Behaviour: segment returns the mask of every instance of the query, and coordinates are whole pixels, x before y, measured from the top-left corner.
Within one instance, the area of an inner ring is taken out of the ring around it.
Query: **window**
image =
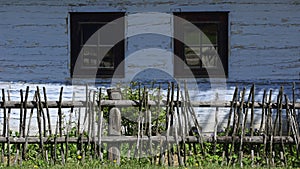
[[[174,12],[174,52],[175,56],[181,59],[174,59],[174,73],[176,77],[184,77],[192,75],[195,77],[201,77],[205,78],[210,77],[217,77],[228,76],[228,12]],[[181,18],[183,19],[176,19]]]
[[[120,77],[124,76],[124,66],[122,61],[124,60],[124,12],[102,12],[98,13],[86,12],[70,12],[70,18],[71,60],[71,77],[100,77],[102,78],[115,76]]]

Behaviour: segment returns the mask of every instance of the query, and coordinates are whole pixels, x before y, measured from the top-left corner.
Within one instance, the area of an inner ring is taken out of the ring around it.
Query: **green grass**
[[[38,166],[35,164],[31,162],[24,162],[22,166],[23,169],[45,168],[56,169],[95,169],[99,168],[104,169],[137,169],[135,168],[144,169],[168,169],[166,168],[175,169],[196,169],[200,168],[207,169],[232,169],[241,168],[238,166],[222,166],[218,164],[210,164],[203,166],[197,166],[177,167],[173,167],[154,165],[147,163],[146,164],[141,161],[133,160],[125,162],[123,162],[119,165],[115,165],[110,163],[106,161],[105,163],[95,160],[91,160],[93,161],[86,161],[85,163],[75,162],[71,162],[64,165],[59,164],[51,165],[46,165]],[[20,166],[18,165],[9,167],[5,166],[2,164],[0,168],[15,169],[20,168]],[[247,166],[242,169],[251,169],[255,168],[260,169],[267,168],[265,167],[253,167]],[[284,169],[281,167],[273,167],[276,169]]]

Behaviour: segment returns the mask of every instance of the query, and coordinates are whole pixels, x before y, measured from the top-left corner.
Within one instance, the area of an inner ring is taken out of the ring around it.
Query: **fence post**
[[[114,107],[110,109],[109,114],[108,134],[110,136],[121,136],[121,113],[119,109],[120,108]],[[120,163],[120,155],[119,144],[117,143],[109,143],[108,146],[108,159],[113,163],[119,165]],[[119,89],[108,89],[107,92],[110,100],[120,100],[123,98]]]

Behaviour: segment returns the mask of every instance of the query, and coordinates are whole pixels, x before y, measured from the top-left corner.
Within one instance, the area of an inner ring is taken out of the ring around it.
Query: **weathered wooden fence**
[[[244,166],[243,158],[251,158],[251,165],[282,166],[288,165],[288,158],[294,158],[299,161],[300,142],[298,117],[300,104],[296,102],[295,86],[294,84],[291,99],[284,92],[283,86],[279,89],[276,102],[272,102],[273,91],[264,91],[262,102],[255,101],[255,89],[253,84],[247,97],[245,88],[240,90],[236,87],[231,101],[223,102],[211,102],[191,101],[186,85],[182,88],[171,83],[167,90],[167,96],[162,97],[160,87],[156,96],[150,96],[147,88],[138,88],[137,100],[124,100],[120,90],[108,90],[108,99],[101,90],[93,91],[86,90],[86,101],[63,101],[63,87],[61,89],[58,101],[48,101],[45,87],[41,92],[37,86],[33,101],[28,100],[29,87],[24,91],[20,90],[20,101],[11,101],[9,92],[2,90],[2,100],[0,104],[3,114],[2,136],[0,136],[1,160],[9,165],[16,164],[22,164],[22,160],[26,160],[29,145],[38,145],[39,156],[50,163],[66,163],[70,157],[76,156],[78,160],[84,161],[85,158],[95,158],[101,160],[105,157],[116,163],[120,163],[120,156],[124,158],[149,158],[153,164],[186,165],[189,157],[197,157],[199,163],[209,154],[217,155],[220,159],[214,161],[225,165],[238,164]],[[202,134],[194,107],[210,107],[215,109],[215,122],[214,133],[208,136]],[[218,132],[218,118],[219,108],[228,108],[228,119],[227,126],[223,132]],[[12,109],[19,112],[19,124],[17,134],[12,136],[10,123]],[[260,111],[260,126],[258,130],[254,128],[255,111]],[[38,125],[38,133],[35,137],[29,134],[31,125]],[[52,128],[50,115],[53,111],[57,117],[55,129]],[[37,118],[37,124],[32,124],[33,116]],[[130,114],[126,108],[135,107]],[[67,108],[68,117],[63,113]],[[75,112],[79,115],[75,119]],[[127,115],[122,114],[127,110]],[[129,122],[124,125],[124,121]],[[131,118],[127,117],[134,114]]]

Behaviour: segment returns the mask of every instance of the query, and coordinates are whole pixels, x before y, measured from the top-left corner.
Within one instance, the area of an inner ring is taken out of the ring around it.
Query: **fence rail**
[[[48,106],[48,108],[60,108],[58,107],[64,108],[81,107],[85,107],[90,104],[92,104],[92,102],[80,101],[64,101],[60,104],[59,101],[49,101],[45,102],[43,101],[39,103],[44,107]],[[232,105],[240,107],[242,102],[238,101],[233,102],[229,101],[207,102],[195,101],[190,101],[191,106],[194,107],[219,107],[228,108],[232,106]],[[121,107],[137,107],[141,106],[141,105],[138,100],[101,100],[101,106],[106,107],[112,107],[116,106]],[[4,103],[0,101],[0,108],[3,108],[20,109],[22,105],[24,107],[25,104],[28,108],[37,108],[39,102],[33,101],[24,102],[16,101],[8,101],[4,102]],[[246,108],[258,108],[269,107],[273,109],[278,107],[278,103],[268,103],[254,102],[253,106],[251,101],[246,103],[243,103],[243,107]],[[283,103],[282,106],[283,109],[286,109],[287,106],[292,109],[294,108],[296,109],[300,109],[300,103],[288,103],[288,104]],[[149,99],[148,104],[150,106],[158,106],[158,102]],[[178,106],[177,105],[180,107],[184,104],[180,101],[173,101],[174,106]],[[159,105],[162,106],[166,106],[167,101],[166,100],[162,100]],[[96,101],[97,104],[95,106],[99,106],[99,101]]]
[[[167,141],[170,143],[176,143],[176,141],[190,143],[199,143],[199,137],[193,136],[186,136],[183,141],[183,137],[178,137],[177,139],[173,136],[165,137],[167,136],[149,136],[145,135],[144,137],[138,138],[135,136],[105,136],[101,137],[101,143],[114,143],[118,142],[123,143],[135,142],[140,141],[148,141],[150,140],[154,142]],[[73,137],[69,138],[65,136],[63,137],[52,138],[46,137],[39,138],[35,137],[28,137],[28,139],[15,137],[0,137],[0,143],[6,143],[9,138],[11,144],[21,144],[26,142],[30,144],[36,144],[40,143],[40,139],[46,144],[54,144],[55,142],[60,143],[65,143],[67,139],[68,139],[68,143],[79,143],[78,137]],[[233,140],[237,143],[241,143],[241,139],[239,136],[217,136],[215,141],[212,136],[201,136],[204,142],[212,143],[216,142],[221,143],[225,143],[232,142]],[[265,136],[245,136],[242,140],[243,143],[263,144],[264,142]],[[274,144],[280,144],[282,140],[284,144],[295,144],[293,137],[289,136],[274,136],[272,140]],[[98,137],[94,137],[95,141],[91,140],[87,137],[83,137],[80,141],[82,143],[97,143]],[[267,138],[266,142],[270,142],[270,138]]]

